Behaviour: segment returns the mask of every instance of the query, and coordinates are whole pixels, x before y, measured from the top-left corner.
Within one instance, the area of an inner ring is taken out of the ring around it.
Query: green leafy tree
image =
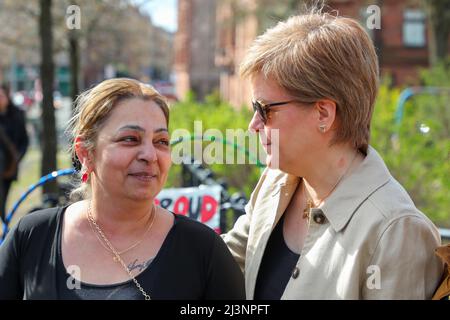
[[[171,108],[170,123],[170,128],[172,133],[175,129],[186,129],[189,133],[194,134],[194,121],[201,121],[202,129],[202,133],[209,129],[218,129],[223,137],[226,138],[226,129],[238,129],[247,130],[249,120],[251,119],[252,113],[246,108],[237,109],[226,103],[221,101],[218,94],[214,93],[206,97],[205,102],[201,103],[195,101],[193,93],[187,95],[186,99],[176,104]],[[248,158],[245,164],[213,164],[209,167],[217,177],[225,181],[230,186],[230,192],[241,191],[245,193],[248,198],[259,177],[261,169],[254,164],[249,164]],[[167,186],[181,186],[181,165],[174,165],[171,170],[169,177]],[[208,145],[215,144],[219,144],[217,148],[221,147],[225,159],[227,150],[226,146],[217,141],[212,142],[208,141],[202,143],[203,151]],[[245,145],[240,147],[248,148],[248,140],[246,140]],[[191,153],[194,154],[193,143],[191,143]],[[235,140],[228,142],[233,143],[239,143]],[[229,146],[228,151],[231,151]]]
[[[437,224],[444,227],[450,227],[450,160],[450,109],[448,103],[450,96],[450,71],[442,63],[433,69],[422,71],[421,75],[424,85],[441,88],[436,94],[424,93],[415,95],[406,102],[401,122],[396,123],[394,116],[397,106],[400,93],[400,89],[389,89],[386,84],[381,86],[375,108],[372,125],[372,137],[371,144],[381,153],[394,177],[405,187],[418,208],[422,211]]]

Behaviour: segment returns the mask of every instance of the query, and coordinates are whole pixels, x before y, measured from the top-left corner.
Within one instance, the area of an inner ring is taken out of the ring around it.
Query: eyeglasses
[[[293,102],[295,101],[293,100],[272,103],[268,104],[265,104],[257,100],[253,100],[252,103],[253,109],[255,113],[256,111],[261,118],[265,125],[268,119],[268,111],[269,113],[271,107],[283,105]]]

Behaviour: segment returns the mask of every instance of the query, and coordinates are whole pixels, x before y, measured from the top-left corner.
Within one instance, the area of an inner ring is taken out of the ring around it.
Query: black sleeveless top
[[[276,226],[273,230],[268,241],[262,260],[258,274],[255,290],[254,297],[255,300],[279,300],[281,297],[296,265],[300,256],[289,249],[286,244],[283,236],[284,214],[278,222]]]
[[[11,230],[0,247],[0,300],[5,299],[144,299],[142,295],[131,280],[111,285],[99,285],[83,283],[79,286],[71,279],[62,261],[60,245],[64,207],[40,210],[24,216]],[[174,223],[156,256],[136,278],[152,299],[167,300],[188,300],[245,299],[244,281],[242,273],[225,244],[219,235],[207,226],[184,216],[174,215]]]

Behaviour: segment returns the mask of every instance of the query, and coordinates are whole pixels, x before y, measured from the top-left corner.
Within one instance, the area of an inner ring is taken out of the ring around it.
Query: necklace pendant
[[[303,214],[303,219],[309,219],[310,213],[310,208],[308,207],[304,209]]]
[[[114,262],[118,262],[118,260],[117,256],[114,256],[113,259]]]
[[[308,199],[306,202],[306,207],[303,211],[303,218],[305,219],[309,219],[310,215],[310,211],[313,206],[313,205],[312,201]]]

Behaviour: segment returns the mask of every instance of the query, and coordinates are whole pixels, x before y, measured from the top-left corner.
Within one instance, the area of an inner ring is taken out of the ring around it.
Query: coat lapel
[[[254,209],[253,218],[257,222],[254,224],[255,230],[252,230],[254,237],[251,241],[254,245],[252,250],[248,252],[247,261],[249,261],[248,266],[246,269],[246,290],[248,299],[253,299],[259,269],[268,240],[273,229],[286,209],[296,189],[299,179],[295,177],[290,177],[288,175],[286,181],[279,184],[275,187],[270,197],[263,199],[261,203]]]

